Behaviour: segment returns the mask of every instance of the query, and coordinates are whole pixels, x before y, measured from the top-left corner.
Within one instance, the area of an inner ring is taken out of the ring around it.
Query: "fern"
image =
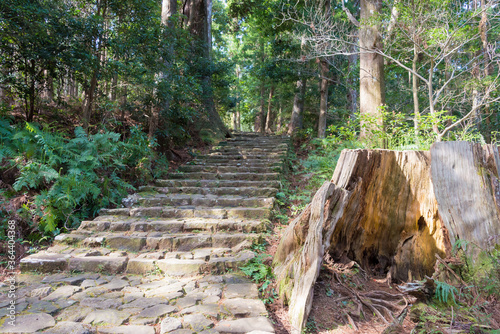
[[[441,302],[445,304],[449,304],[451,298],[453,304],[456,304],[456,300],[455,297],[458,293],[458,292],[457,288],[445,282],[439,281],[436,280],[435,298],[437,299]]]
[[[50,132],[31,123],[26,123],[23,128],[15,128],[7,126],[0,131],[0,158],[9,158],[12,164],[16,163],[20,174],[13,186],[14,190],[20,192],[32,189],[40,192],[35,196],[33,214],[40,216],[40,229],[46,233],[57,234],[61,228],[76,227],[80,221],[94,216],[103,207],[110,205],[118,205],[129,190],[134,190],[133,186],[125,180],[134,178],[145,179],[152,177],[152,163],[154,154],[152,148],[156,144],[150,142],[145,134],[138,128],[133,128],[126,141],[120,141],[120,134],[106,131],[89,136],[80,126],[74,129],[74,138],[68,139],[58,134]],[[0,118],[0,125],[10,125],[8,121]]]

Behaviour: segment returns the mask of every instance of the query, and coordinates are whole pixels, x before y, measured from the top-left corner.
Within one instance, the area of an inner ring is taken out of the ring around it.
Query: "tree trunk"
[[[211,42],[212,0],[193,0],[192,5],[189,9],[189,14],[190,18],[188,23],[191,34],[199,41],[204,43],[204,47],[202,53],[196,55],[196,56],[205,58],[210,61],[211,57]],[[217,137],[230,136],[230,134],[219,115],[215,107],[211,79],[211,74],[205,74],[202,80],[203,99],[206,113],[206,117],[202,117],[197,120],[197,124],[200,129],[209,129],[214,132]]]
[[[265,125],[265,132],[268,133],[272,133],[274,124],[275,113],[272,112],[272,101],[275,89],[275,85],[272,85],[270,91],[268,101],[268,108],[266,120]]]
[[[282,130],[283,126],[283,120],[282,105],[282,101],[280,98],[279,103],[278,117],[277,130],[275,130],[279,133]]]
[[[305,95],[306,87],[306,78],[302,76],[297,82],[297,89],[295,94],[291,118],[288,129],[288,134],[290,135],[294,134],[297,130],[302,129],[302,122],[304,106]]]
[[[257,132],[263,133],[265,128],[265,119],[264,115],[265,105],[265,87],[263,79],[261,82],[260,91],[260,106],[259,111],[256,116],[254,123],[254,131]]]
[[[490,74],[490,65],[487,59],[488,59],[487,51],[488,47],[488,19],[487,12],[485,9],[487,4],[487,0],[481,0],[481,7],[482,13],[479,28],[481,36],[482,48],[483,58],[485,62],[484,67],[484,74],[487,78]],[[485,104],[483,108],[483,113],[486,125],[486,130],[484,135],[486,142],[491,142],[491,128],[490,111],[489,104]],[[485,96],[484,99],[488,101],[488,96]],[[487,92],[484,94],[488,94]]]
[[[419,130],[419,124],[420,114],[419,110],[418,89],[418,78],[414,73],[412,76],[412,91],[413,95],[414,115],[414,128],[415,136],[416,140],[418,140]],[[417,70],[418,54],[417,49],[417,45],[414,45],[414,56],[412,64],[412,69],[415,73]]]
[[[360,53],[360,115],[375,119],[376,123],[379,127],[383,127],[383,120],[379,109],[385,102],[384,58],[375,51],[384,49],[378,22],[373,24],[373,20],[377,20],[377,15],[381,12],[382,4],[382,0],[361,0],[360,7],[361,24],[359,33]],[[377,129],[372,129],[363,121],[360,137],[365,138],[370,136],[372,131]]]
[[[318,138],[325,138],[326,128],[326,118],[328,107],[328,78],[327,78],[329,70],[328,67],[328,63],[324,59],[320,61],[320,71],[321,75],[320,90],[320,109],[318,123]]]
[[[83,125],[84,129],[88,132],[89,125],[91,120],[92,108],[94,100],[94,93],[97,86],[97,70],[95,70],[91,79],[90,86],[87,90],[86,92],[86,96],[83,114]]]
[[[325,182],[306,209],[293,221],[285,231],[274,258],[274,265],[280,293],[289,303],[289,314],[294,333],[300,333],[308,316],[312,301],[313,286],[319,273],[323,257],[328,253],[335,260],[355,260],[365,269],[376,271],[380,274],[387,273],[395,280],[420,279],[433,273],[436,253],[442,257],[450,254],[453,243],[459,238],[490,248],[494,246],[493,241],[488,244],[489,236],[500,234],[500,202],[499,191],[500,155],[498,146],[473,144],[465,142],[434,143],[429,152],[407,151],[401,152],[382,150],[343,150],[331,181]]]

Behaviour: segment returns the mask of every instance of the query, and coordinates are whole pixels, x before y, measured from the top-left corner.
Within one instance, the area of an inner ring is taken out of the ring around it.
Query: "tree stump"
[[[274,265],[280,294],[289,304],[289,314],[294,333],[301,333],[310,310],[313,294],[313,288],[321,267],[324,256],[329,253],[333,259],[357,261],[362,267],[382,274],[389,273],[393,279],[403,281],[422,278],[433,273],[436,255],[443,257],[449,254],[453,243],[460,238],[483,245],[485,240],[500,234],[500,191],[498,179],[500,164],[498,147],[459,142],[434,143],[430,152],[414,151],[364,150],[343,150],[331,181],[323,184],[307,207],[286,229],[274,258]]]

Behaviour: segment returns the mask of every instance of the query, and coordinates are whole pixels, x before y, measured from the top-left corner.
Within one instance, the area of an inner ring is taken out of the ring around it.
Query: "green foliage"
[[[254,281],[258,283],[261,283],[271,279],[273,277],[272,268],[263,262],[265,258],[270,256],[266,254],[259,254],[252,259],[244,266],[240,268],[244,274],[245,274],[249,277]]]
[[[122,141],[118,133],[103,131],[89,136],[81,127],[75,128],[74,138],[69,139],[57,134],[39,128],[35,124],[27,123],[24,129],[17,129],[3,139],[9,149],[9,163],[17,168],[20,172],[12,188],[19,193],[36,191],[32,206],[24,209],[39,220],[39,229],[45,233],[58,234],[61,228],[75,228],[83,219],[94,217],[100,208],[120,204],[121,199],[135,188],[124,179],[136,178],[142,181],[153,178],[152,163],[155,159],[151,144],[144,133],[137,128],[132,128],[126,139]]]
[[[456,304],[456,300],[454,296],[458,294],[458,292],[457,288],[445,282],[437,281],[435,281],[436,285],[435,292],[435,298],[440,302],[446,304]]]

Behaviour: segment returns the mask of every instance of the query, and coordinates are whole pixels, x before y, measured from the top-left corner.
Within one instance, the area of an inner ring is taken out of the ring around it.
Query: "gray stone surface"
[[[70,307],[66,309],[65,309],[56,316],[56,320],[59,321],[77,322],[81,322],[89,313],[93,311],[93,309],[88,307],[83,307],[79,305],[74,305]]]
[[[31,291],[31,297],[44,298],[48,296],[53,290],[54,289],[50,286],[44,286],[39,288],[38,288]]]
[[[103,297],[100,297],[96,298],[86,298],[82,300],[81,299],[80,305],[83,306],[90,307],[98,309],[115,309],[122,305],[122,301],[117,299],[110,299]]]
[[[227,284],[224,294],[224,298],[249,298],[254,299],[258,298],[258,289],[255,283],[239,283],[237,284]]]
[[[132,325],[128,325],[124,326],[119,326],[108,328],[103,328],[99,329],[99,333],[108,334],[116,333],[117,334],[155,334],[155,332],[154,327],[150,326]]]
[[[9,321],[11,320],[8,318],[4,319],[0,326],[0,333],[31,333],[39,331],[54,326],[55,322],[54,318],[50,315],[45,313],[36,313],[34,314],[18,315],[15,319],[13,326]]]
[[[218,304],[204,304],[202,305],[198,305],[187,308],[180,311],[180,314],[202,314],[206,316],[215,317],[224,312],[223,311]]]
[[[186,297],[178,299],[175,305],[182,309],[190,307],[196,305],[198,299],[194,297],[186,296]]]
[[[124,287],[129,286],[129,285],[128,281],[121,279],[112,279],[108,284],[104,284],[102,287],[108,290],[114,291],[118,291],[123,289]]]
[[[214,325],[213,321],[212,321],[208,319],[204,316],[200,314],[191,314],[183,317],[184,325],[185,329],[187,327],[192,329],[196,332],[199,332],[212,327]]]
[[[265,332],[274,333],[274,329],[272,323],[268,318],[264,317],[255,317],[253,318],[245,318],[233,320],[224,320],[219,322],[214,328],[217,331],[222,334],[239,333],[248,333],[256,330]]]
[[[169,305],[159,304],[161,305],[156,305],[145,309],[136,316],[138,317],[147,318],[151,318],[160,317],[174,312],[178,309],[176,307]]]
[[[91,324],[96,326],[113,325],[121,325],[130,317],[130,313],[125,311],[109,310],[96,310],[98,311],[93,311],[88,314],[82,322],[86,324]]]
[[[118,309],[137,308],[145,309],[146,308],[160,304],[168,304],[168,299],[159,297],[149,298],[144,297],[140,297],[129,303],[121,305]]]
[[[46,334],[93,334],[97,331],[89,325],[85,325],[77,322],[72,322],[62,321],[64,322],[59,322],[53,327],[46,330],[41,333]]]
[[[77,292],[81,291],[81,288],[76,286],[66,285],[67,286],[62,286],[58,288],[53,292],[47,296],[42,299],[43,300],[47,301],[51,301],[59,299],[65,299],[70,297]]]
[[[267,315],[267,311],[264,304],[261,300],[257,299],[249,299],[237,298],[235,299],[229,299],[223,300],[222,304],[224,308],[230,312],[233,316],[237,318],[248,317],[254,317],[263,316]]]
[[[60,307],[54,303],[47,301],[45,301],[41,300],[30,304],[29,311],[31,313],[44,313],[53,314],[60,309]]]
[[[171,332],[178,329],[182,328],[182,321],[177,318],[169,317],[165,317],[162,321],[160,325],[160,333],[162,334]]]

